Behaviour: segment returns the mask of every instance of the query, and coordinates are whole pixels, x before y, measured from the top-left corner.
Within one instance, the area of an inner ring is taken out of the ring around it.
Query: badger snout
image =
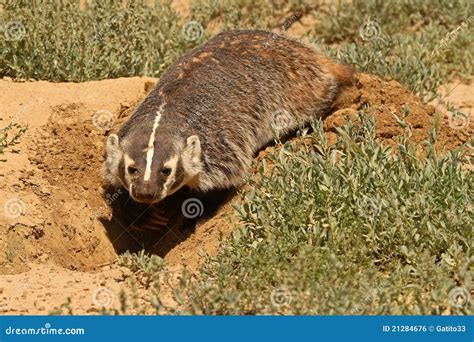
[[[156,188],[149,186],[140,186],[132,185],[130,191],[131,198],[138,202],[148,204],[153,204],[159,202],[161,199],[160,194],[156,189]]]

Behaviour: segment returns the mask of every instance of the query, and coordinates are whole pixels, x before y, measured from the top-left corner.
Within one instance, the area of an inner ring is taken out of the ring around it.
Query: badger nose
[[[150,193],[142,193],[144,194],[140,194],[139,197],[142,201],[147,202],[152,202],[154,198],[154,194]]]
[[[147,203],[150,204],[154,202],[155,197],[155,193],[146,189],[142,189],[144,190],[137,191],[137,189],[132,189],[132,197],[136,200],[143,203]]]

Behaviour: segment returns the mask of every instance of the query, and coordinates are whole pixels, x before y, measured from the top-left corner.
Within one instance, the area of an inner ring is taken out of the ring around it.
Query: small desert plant
[[[8,125],[0,129],[0,155],[3,154],[6,149],[11,147],[19,143],[20,137],[26,132],[27,128],[18,123],[11,121]],[[1,117],[0,121],[2,121]]]
[[[153,280],[153,276],[164,269],[165,265],[163,259],[156,255],[147,255],[143,249],[141,252],[135,253],[126,252],[119,256],[118,263],[121,267],[122,266],[129,268],[134,274],[137,279],[144,285],[148,287]]]

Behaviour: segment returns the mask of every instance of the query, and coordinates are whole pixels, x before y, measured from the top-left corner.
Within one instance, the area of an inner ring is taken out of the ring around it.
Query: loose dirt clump
[[[210,200],[221,199],[223,204],[190,226],[177,224],[162,232],[136,232],[131,230],[132,223],[112,214],[111,208],[120,201],[128,201],[126,192],[104,192],[100,171],[103,155],[103,146],[108,130],[116,131],[150,89],[156,79],[131,78],[71,84],[40,82],[18,83],[0,80],[1,117],[8,122],[10,117],[22,109],[19,121],[31,127],[16,148],[19,153],[8,153],[4,156],[7,161],[0,164],[0,208],[5,209],[0,215],[0,274],[7,275],[0,278],[0,309],[5,313],[45,313],[60,306],[70,298],[72,307],[80,308],[79,312],[88,312],[96,288],[103,286],[113,289],[114,299],[119,297],[119,288],[130,289],[130,285],[122,280],[115,262],[118,255],[126,250],[138,251],[143,248],[164,258],[167,265],[177,271],[185,267],[194,271],[207,256],[217,253],[222,240],[229,235],[237,221],[232,205],[238,200],[234,193],[212,195]],[[394,114],[401,118],[408,109],[410,114],[404,118],[413,127],[411,139],[418,142],[428,138],[434,123],[439,118],[438,149],[451,149],[468,141],[474,132],[473,119],[464,124],[454,123],[441,106],[426,105],[395,81],[386,82],[374,76],[358,74],[355,85],[345,90],[336,103],[334,112],[323,121],[330,141],[336,140],[336,128],[341,126],[349,119],[354,119],[356,111],[370,106],[368,110],[377,118],[377,136],[388,144],[394,145],[403,130],[398,124]],[[94,113],[108,111],[112,115],[113,121],[94,120]],[[20,282],[29,288],[18,296],[11,295]],[[62,281],[46,281],[48,277]],[[41,303],[31,304],[41,297]],[[181,204],[178,193],[176,203]],[[260,154],[268,153],[270,148]]]

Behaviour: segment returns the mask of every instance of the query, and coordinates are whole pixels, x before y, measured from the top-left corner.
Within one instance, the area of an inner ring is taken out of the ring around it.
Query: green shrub
[[[26,5],[20,2],[8,2],[4,7],[3,23],[19,22],[24,26],[25,32],[19,35],[19,39],[12,39],[6,36],[1,41],[0,75],[21,78],[28,78],[58,81],[79,81],[139,75],[159,76],[167,66],[185,51],[200,41],[188,43],[182,33],[178,15],[171,9],[170,1],[163,3],[157,0],[153,6],[146,6],[144,1],[131,1],[125,9],[117,2],[93,2],[83,10],[79,10],[79,1],[64,1],[60,2],[40,1]]]
[[[127,251],[123,254],[119,256],[118,263],[121,266],[129,268],[133,272],[135,276],[144,286],[148,287],[152,284],[154,275],[158,273],[164,269],[164,263],[163,259],[156,255],[146,255],[144,249],[138,253],[131,253]]]
[[[274,28],[280,28],[285,21],[290,19],[292,15],[300,14],[308,12],[311,7],[312,2],[307,0],[293,0],[263,1],[241,0],[230,0],[225,2],[217,0],[198,0],[191,3],[191,14],[192,18],[200,22],[208,24],[212,22],[219,32],[231,29],[259,29],[270,30]]]
[[[360,28],[368,21],[375,21],[380,27],[380,34],[387,35],[403,34],[414,35],[423,30],[432,30],[436,27],[450,30],[455,28],[470,17],[473,12],[473,2],[468,0],[435,0],[431,1],[419,0],[409,0],[405,1],[397,0],[356,0],[353,1],[328,2],[328,7],[325,11],[314,10],[313,14],[321,20],[314,29],[316,33],[324,38],[325,42],[329,44],[337,42],[351,42],[355,40],[360,40]]]
[[[330,2],[326,11],[314,10],[317,21],[309,36],[326,44],[335,44],[347,53],[355,53],[349,60],[358,66],[362,66],[362,71],[372,72],[384,76],[388,75],[411,87],[413,83],[410,79],[406,84],[404,78],[419,66],[423,70],[415,73],[416,76],[433,77],[450,80],[460,76],[464,78],[472,78],[474,63],[471,57],[474,52],[473,36],[474,28],[474,3],[469,0],[437,0],[433,1],[415,0],[404,1],[396,0],[368,0],[370,1]],[[381,65],[365,64],[368,58],[377,59]],[[393,71],[400,70],[401,74]]]
[[[441,81],[450,80],[457,76],[470,78],[474,69],[471,57],[474,51],[472,42],[474,17],[470,16],[474,6],[469,0],[405,1],[360,1],[333,3],[319,5],[307,0],[258,1],[234,0],[224,3],[214,0],[199,0],[191,2],[191,19],[202,25],[202,34],[190,41],[182,34],[187,22],[171,8],[170,1],[162,2],[157,0],[151,4],[145,0],[129,1],[126,8],[118,2],[91,1],[84,9],[79,9],[79,0],[55,2],[43,0],[32,2],[10,0],[5,2],[2,13],[3,38],[0,42],[0,76],[61,81],[79,81],[141,75],[158,77],[178,56],[206,40],[215,32],[235,28],[280,29],[284,21],[300,13],[312,15],[317,19],[308,37],[311,41],[337,45],[339,52],[331,51],[344,61],[355,65],[361,70],[396,79],[421,95],[431,94]],[[361,37],[374,27],[366,28],[367,22],[376,22],[375,39],[364,41]],[[12,31],[20,39],[12,39],[9,29],[12,23],[20,26]],[[448,42],[445,49],[440,48],[444,41]],[[447,41],[448,33],[456,33]]]
[[[315,133],[304,138],[312,140],[312,148],[303,147],[298,142],[289,142],[274,151],[260,169],[258,181],[250,179],[251,190],[243,194],[242,205],[237,209],[241,216],[242,224],[218,255],[203,267],[197,281],[188,283],[187,293],[191,304],[185,309],[195,313],[213,314],[440,314],[447,309],[454,313],[471,313],[472,303],[458,309],[452,302],[450,291],[458,286],[470,291],[472,276],[472,229],[474,225],[474,172],[462,171],[463,156],[457,151],[441,157],[434,154],[433,140],[426,142],[426,157],[418,158],[416,147],[402,137],[395,151],[375,140],[374,120],[362,116],[360,124],[349,124],[338,133],[338,143],[329,147],[320,123],[315,124]]]
[[[358,71],[378,75],[387,80],[393,79],[403,84],[414,93],[418,95],[426,101],[430,101],[436,97],[438,89],[441,85],[443,81],[442,73],[438,64],[427,64],[423,61],[423,57],[431,51],[421,43],[408,36],[396,35],[392,37],[387,37],[363,44],[358,43],[346,44],[339,49],[329,48],[329,54],[339,59],[344,63],[354,66]]]

